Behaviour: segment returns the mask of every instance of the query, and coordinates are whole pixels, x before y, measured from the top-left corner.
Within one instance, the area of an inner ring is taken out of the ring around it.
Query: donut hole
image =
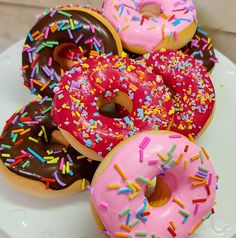
[[[171,191],[169,187],[165,181],[159,176],[158,176],[151,181],[155,184],[155,187],[153,187],[149,186],[146,191],[146,193],[145,195],[151,207],[161,207],[165,205],[169,202],[171,195]]]
[[[53,57],[55,62],[57,62],[64,71],[70,70],[71,68],[78,60],[77,60],[80,55],[80,52],[78,48],[75,44],[71,43],[62,43],[56,47],[53,53]]]
[[[139,13],[144,16],[149,18],[152,17],[159,17],[161,13],[161,6],[159,4],[153,3],[147,3],[139,7]]]
[[[133,108],[133,103],[132,101],[126,93],[120,91],[120,92],[117,93],[115,97],[113,97],[109,100],[108,100],[103,96],[105,95],[100,95],[98,100],[97,103],[99,113],[104,116],[110,118],[123,118],[127,116],[132,112]]]

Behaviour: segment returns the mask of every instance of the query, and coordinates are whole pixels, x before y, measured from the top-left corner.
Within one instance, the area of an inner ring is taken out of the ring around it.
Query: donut
[[[199,27],[198,27],[194,36],[192,40],[184,47],[180,50],[182,51],[186,54],[192,55],[194,58],[201,62],[204,67],[206,67],[208,72],[211,72],[216,63],[218,63],[218,60],[215,55],[213,44],[211,40],[211,39],[206,32]]]
[[[95,160],[100,160],[117,144],[123,139],[145,130],[169,129],[173,116],[174,110],[170,94],[164,85],[161,77],[149,72],[146,72],[146,68],[132,61],[128,57],[108,56],[91,57],[83,61],[83,63],[73,68],[64,75],[55,91],[53,107],[53,113],[54,121],[64,136],[74,148],[84,155]],[[100,108],[110,103],[120,105],[128,111],[128,115],[124,115],[120,118],[113,118],[105,116],[101,113]]]
[[[102,14],[116,29],[121,39],[124,48],[132,53],[143,54],[162,48],[179,49],[185,46],[192,38],[196,30],[197,25],[196,21],[196,10],[192,0],[186,0],[182,1],[176,0],[155,0],[151,1],[147,0],[134,0],[130,1],[124,0],[105,0],[103,6]]]
[[[177,237],[184,238],[188,237],[194,233],[200,225],[214,213],[213,207],[215,199],[217,179],[213,166],[205,149],[198,146],[190,141],[182,135],[165,131],[159,131],[156,133],[141,133],[122,142],[102,161],[98,168],[92,181],[91,194],[91,198],[92,210],[96,221],[99,227],[107,237],[137,237],[168,238]],[[154,192],[156,199],[156,203],[148,196],[147,192],[149,186],[154,188]],[[161,187],[155,185],[154,178],[157,177],[161,179]],[[162,190],[166,191],[163,198]],[[129,156],[129,161],[123,159]],[[159,193],[159,198],[155,195]]]
[[[174,100],[175,113],[173,123],[171,130],[187,136],[191,136],[196,137],[203,134],[213,117],[215,105],[215,93],[214,86],[209,75],[206,71],[206,68],[197,62],[192,56],[186,55],[179,51],[162,49],[162,50],[147,54],[143,58],[140,63],[148,67],[153,72],[162,76],[165,84],[171,89]]]
[[[60,7],[62,8],[47,9],[44,14],[27,34],[27,37],[23,48],[22,59],[22,71],[25,85],[30,89],[33,94],[40,94],[38,95],[53,97],[53,90],[57,85],[63,72],[71,68],[79,60],[85,56],[93,55],[97,55],[101,53],[108,53],[121,54],[122,50],[122,45],[118,35],[115,31],[110,23],[95,11],[86,8],[72,7]]]
[[[91,181],[94,173],[98,165],[98,161],[91,161],[71,147],[65,140],[54,123],[50,114],[52,101],[45,97],[44,99],[32,101],[12,115],[10,119],[7,121],[0,139],[0,160],[1,158],[0,168],[1,172],[9,183],[11,185],[21,191],[34,195],[47,198],[51,198],[67,196],[83,191]]]

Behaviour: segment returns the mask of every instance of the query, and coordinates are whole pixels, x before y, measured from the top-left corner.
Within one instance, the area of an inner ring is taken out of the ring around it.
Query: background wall
[[[41,13],[45,7],[51,7],[64,4],[76,3],[87,4],[97,7],[101,7],[102,0],[51,0],[0,0],[0,52],[2,51],[19,40],[25,38],[25,34],[31,28],[34,23],[36,15]],[[215,47],[236,63],[236,12],[236,0],[194,0],[197,5],[199,22],[208,32],[215,43]]]

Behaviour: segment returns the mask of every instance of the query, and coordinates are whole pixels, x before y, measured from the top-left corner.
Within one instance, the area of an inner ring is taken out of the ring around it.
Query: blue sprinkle
[[[47,161],[42,158],[42,157],[29,147],[27,148],[30,154],[31,154],[36,158],[42,163],[45,163]]]
[[[31,42],[35,41],[34,40],[31,34],[30,33],[29,31],[27,34],[27,35]]]
[[[59,25],[58,30],[58,31],[62,30],[63,26],[64,28],[65,22],[63,22]]]
[[[120,189],[118,192],[118,194],[125,193],[129,193],[133,190],[130,188],[122,188],[124,189]]]
[[[92,141],[88,139],[88,140],[85,141],[86,146],[90,148],[92,145]]]
[[[75,25],[75,30],[82,29],[83,28],[83,24],[79,24]]]
[[[131,214],[132,213],[128,213],[126,220],[126,226],[128,226],[130,222]]]

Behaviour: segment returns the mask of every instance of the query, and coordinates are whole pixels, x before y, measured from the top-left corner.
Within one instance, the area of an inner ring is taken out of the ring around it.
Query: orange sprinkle
[[[181,153],[177,159],[176,162],[176,163],[178,166],[181,161],[183,157],[183,153]]]
[[[49,80],[44,86],[40,88],[40,90],[41,92],[45,90],[45,88],[47,88],[49,86],[50,82]]]
[[[20,68],[23,70],[25,70],[29,68],[29,65],[25,65]]]
[[[55,22],[51,28],[51,32],[54,33],[58,28],[58,24],[56,23]]]
[[[27,128],[29,129],[23,131],[23,132],[20,133],[20,135],[23,135],[31,131],[31,128]]]
[[[203,222],[202,220],[200,221],[189,231],[189,235],[192,235],[200,226]]]
[[[162,33],[162,39],[166,38],[165,37],[165,24],[163,24],[161,29]]]
[[[44,37],[44,33],[41,34],[34,38],[36,41]]]
[[[121,176],[124,181],[126,181],[128,179],[124,172],[122,170],[119,166],[120,165],[116,164],[114,165],[117,171]]]
[[[161,17],[166,20],[167,19],[170,17],[165,13],[163,13],[159,15],[161,16]]]
[[[198,177],[194,175],[190,175],[189,178],[194,179],[201,181],[205,181],[205,179]]]
[[[40,32],[38,31],[36,31],[30,35],[32,35],[32,37],[36,37],[35,36],[40,34]]]
[[[33,80],[34,84],[35,84],[41,87],[43,86],[43,83],[40,82],[34,79]]]
[[[25,130],[23,129],[19,129],[15,130],[11,130],[13,131],[11,132],[15,134],[23,132]]]
[[[170,224],[174,231],[175,229],[176,231],[176,226],[174,222],[173,222],[171,219]]]
[[[195,139],[193,138],[192,134],[188,134],[189,140],[194,143],[195,143]]]
[[[209,159],[210,158],[207,152],[204,147],[201,147],[202,151],[207,159]]]
[[[196,160],[200,158],[200,155],[198,154],[194,156],[191,158],[191,162],[192,161]]]
[[[198,186],[203,185],[207,183],[206,179],[205,181],[195,182],[192,183],[193,186]]]
[[[122,135],[116,135],[116,140],[123,140],[124,138],[124,136]]]
[[[128,234],[124,233],[120,233],[116,232],[114,235],[117,237],[124,237],[129,238],[131,236]]]
[[[121,224],[120,228],[122,228],[126,230],[127,232],[131,232],[132,229],[130,227],[123,224]]]
[[[179,200],[179,199],[175,197],[174,199],[173,197],[173,201],[179,205],[180,207],[185,208],[185,207],[184,203]]]

